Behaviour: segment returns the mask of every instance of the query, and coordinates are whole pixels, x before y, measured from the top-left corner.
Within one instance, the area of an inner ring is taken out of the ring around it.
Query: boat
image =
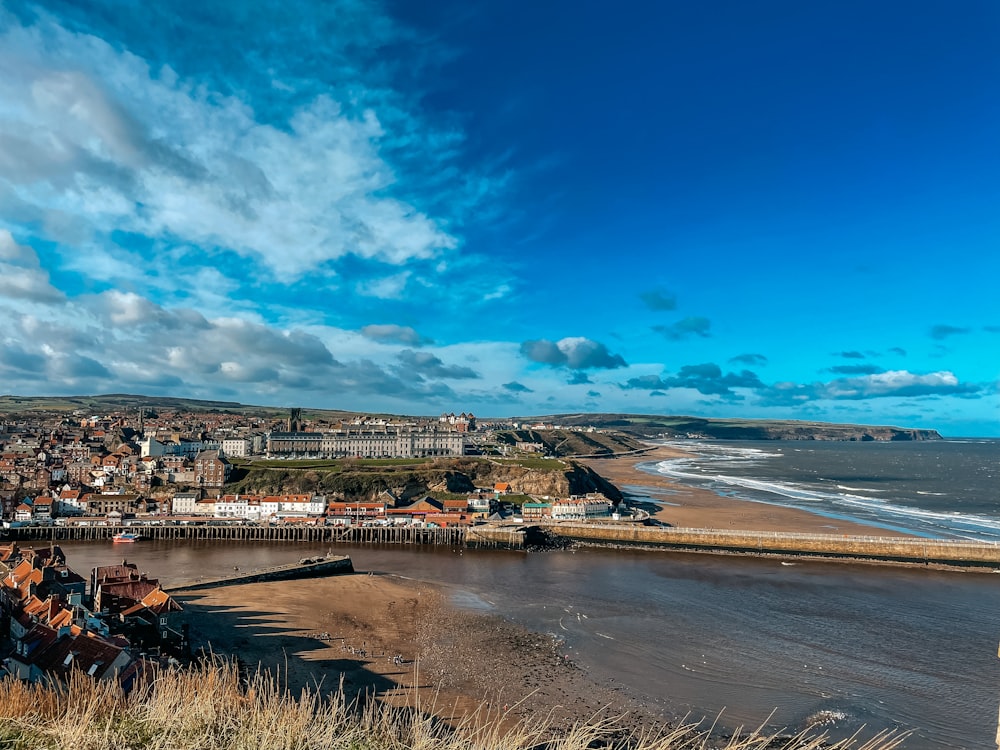
[[[119,532],[113,536],[113,543],[133,543],[139,539],[138,535],[132,532]]]

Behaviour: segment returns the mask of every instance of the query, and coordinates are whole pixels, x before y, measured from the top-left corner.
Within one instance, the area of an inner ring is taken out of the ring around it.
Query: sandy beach
[[[650,463],[686,455],[681,449],[663,446],[659,446],[642,455],[610,459],[589,459],[581,461],[619,488],[627,496],[647,496],[665,504],[652,514],[656,519],[677,527],[732,529],[755,531],[774,531],[874,535],[883,536],[904,534],[861,524],[826,517],[796,509],[720,496],[708,490],[688,487],[673,480],[669,477],[636,468],[639,463]]]
[[[612,688],[595,684],[570,660],[551,636],[531,632],[496,615],[452,607],[443,591],[429,583],[361,572],[322,579],[240,585],[176,595],[185,608],[183,619],[189,624],[192,644],[220,656],[235,657],[250,670],[260,666],[273,671],[294,695],[307,688],[327,693],[338,690],[341,680],[348,698],[370,696],[399,705],[408,705],[450,721],[472,716],[491,721],[548,716],[554,726],[561,727],[596,716],[628,718],[628,726],[657,727],[663,720]]]

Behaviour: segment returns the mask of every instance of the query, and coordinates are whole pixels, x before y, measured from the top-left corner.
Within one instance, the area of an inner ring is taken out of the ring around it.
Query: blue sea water
[[[969,439],[917,442],[865,443],[782,441],[769,442],[727,441],[669,443],[687,453],[684,457],[646,464],[643,468],[691,485],[743,500],[793,507],[833,518],[848,520],[932,538],[955,538],[1000,541],[1000,440]]]

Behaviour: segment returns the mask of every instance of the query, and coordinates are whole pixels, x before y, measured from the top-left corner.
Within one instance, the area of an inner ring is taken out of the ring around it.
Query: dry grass
[[[856,737],[829,744],[821,733],[781,736],[760,729],[735,737],[714,738],[711,730],[695,724],[666,728],[658,734],[626,732],[626,717],[597,717],[558,731],[546,717],[512,721],[506,713],[485,707],[460,721],[448,722],[435,717],[435,706],[422,705],[418,695],[407,708],[392,707],[377,701],[348,705],[341,692],[324,699],[309,690],[294,698],[270,672],[243,676],[231,662],[219,661],[185,671],[162,672],[126,697],[114,684],[98,684],[83,676],[62,687],[29,686],[10,679],[0,682],[0,748],[15,750],[172,750],[177,748],[204,750],[587,750],[593,748],[623,750],[889,750],[900,745],[905,736],[886,732],[864,740]]]

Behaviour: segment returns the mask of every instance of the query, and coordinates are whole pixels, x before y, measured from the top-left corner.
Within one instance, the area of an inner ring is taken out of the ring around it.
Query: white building
[[[222,451],[226,456],[235,457],[245,457],[251,454],[251,441],[245,438],[227,438],[222,440]]]
[[[264,501],[278,502],[278,509],[274,512],[274,517],[315,517],[323,515],[326,510],[326,500],[325,496],[303,495],[288,495],[284,496],[273,496],[264,498]]]
[[[194,515],[215,516],[215,499],[209,498],[202,498],[204,499],[197,500],[194,505]]]
[[[303,455],[333,458],[349,457],[372,458],[417,458],[441,456],[460,456],[464,454],[466,438],[462,433],[449,430],[435,430],[386,427],[382,428],[351,428],[321,433],[271,433],[268,439],[267,451],[269,456],[290,456]]]
[[[139,442],[140,452],[140,457],[159,457],[165,455],[165,446],[153,437],[147,437]]]
[[[206,450],[213,450],[221,448],[221,444],[216,441],[205,441],[182,438],[177,442],[172,441],[162,442],[153,437],[148,437],[139,442],[140,450],[140,457],[182,456],[193,459],[200,452]]]
[[[552,503],[551,515],[553,519],[564,520],[584,520],[592,518],[606,518],[610,516],[612,507],[611,501],[599,496],[573,497],[567,500],[559,500]]]
[[[176,515],[191,515],[197,513],[196,504],[199,497],[199,493],[191,492],[177,493],[173,496],[171,503],[171,512]]]

